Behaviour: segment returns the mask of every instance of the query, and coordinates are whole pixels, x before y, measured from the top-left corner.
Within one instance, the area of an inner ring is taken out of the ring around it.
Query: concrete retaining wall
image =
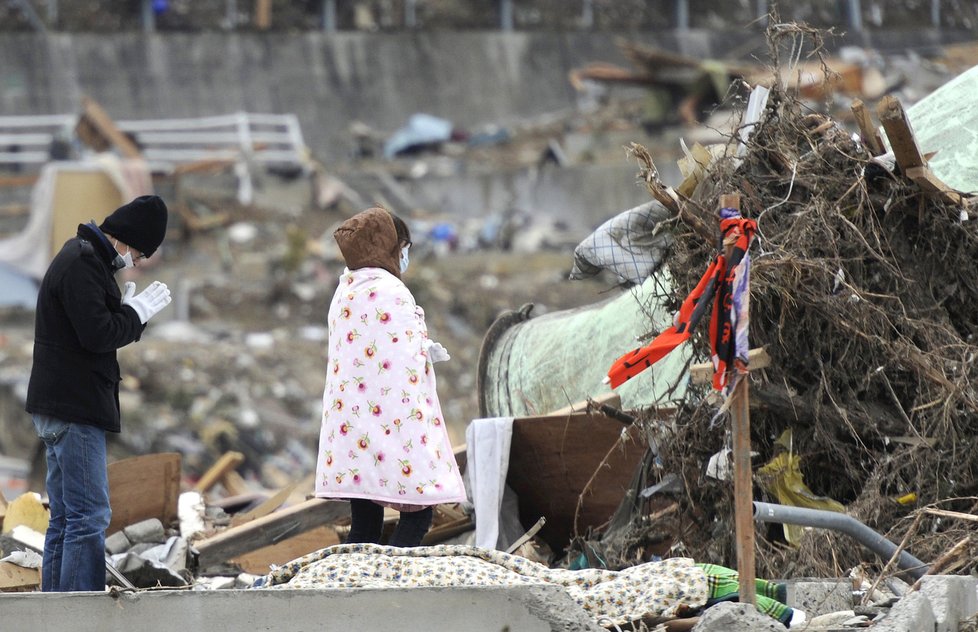
[[[720,32],[698,31],[647,33],[529,32],[427,32],[388,34],[307,32],[292,34],[179,33],[157,34],[4,34],[0,39],[0,115],[68,113],[78,111],[80,97],[86,93],[101,102],[112,116],[122,119],[200,116],[240,111],[298,114],[308,146],[327,163],[349,153],[348,123],[358,119],[380,130],[392,131],[403,124],[411,113],[423,111],[455,121],[465,127],[513,120],[574,107],[577,98],[567,78],[569,70],[596,60],[629,66],[614,42],[620,37],[690,55],[719,58],[736,51],[739,55],[764,54],[765,45],[760,31],[735,29]],[[973,38],[973,34],[922,29],[911,32],[870,32],[832,39],[829,45],[856,44],[892,51],[935,47],[938,43]]]
[[[71,630],[75,632],[169,632],[180,631],[241,632],[281,630],[292,632],[322,632],[358,630],[423,630],[427,632],[498,632],[505,629],[524,632],[603,632],[559,586],[522,587],[313,590],[281,590],[159,591],[112,595],[104,593],[0,593],[1,630]]]

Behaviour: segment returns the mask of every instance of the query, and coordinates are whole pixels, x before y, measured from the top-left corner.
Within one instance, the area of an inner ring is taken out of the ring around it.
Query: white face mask
[[[409,264],[409,246],[406,246],[401,249],[400,264],[400,270],[401,274],[404,274],[408,268]]]
[[[124,254],[117,254],[116,260],[116,265],[119,269],[128,268],[134,268],[134,263],[133,258],[131,253],[131,249],[127,246],[127,252]],[[115,248],[117,248],[119,242],[116,240]]]

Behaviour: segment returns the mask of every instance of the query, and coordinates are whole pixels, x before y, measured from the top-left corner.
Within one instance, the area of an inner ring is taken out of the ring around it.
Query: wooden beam
[[[884,147],[881,136],[873,122],[869,112],[862,100],[857,99],[852,102],[851,108],[857,124],[863,142],[873,156],[877,156],[884,153]]]
[[[25,568],[9,562],[0,562],[0,592],[23,592],[36,590],[40,585],[40,573],[38,569],[29,568]]]
[[[30,174],[28,175],[6,175],[0,176],[0,188],[9,188],[33,186],[39,176],[35,174]]]
[[[886,96],[879,102],[877,113],[889,141],[898,165],[904,174],[911,168],[923,166],[925,161],[915,138],[907,115],[899,100],[891,96]]]
[[[918,145],[905,110],[897,99],[888,95],[879,103],[878,114],[901,172],[921,188],[925,193],[938,195],[947,202],[954,205],[962,205],[963,196],[938,178],[927,165],[927,157],[923,155]]]
[[[735,530],[739,585],[739,598],[741,602],[756,605],[755,573],[755,552],[753,510],[753,493],[750,440],[749,393],[749,381],[746,376],[737,375],[730,403],[732,430],[734,481],[734,508]],[[719,199],[719,208],[740,209],[740,194],[722,194]],[[730,235],[724,242],[725,254],[729,257],[737,235]]]
[[[254,26],[260,30],[266,30],[271,26],[272,16],[272,4],[271,0],[256,0],[255,5]]]
[[[435,545],[460,534],[474,529],[475,525],[470,517],[465,517],[460,519],[435,527],[428,531],[423,538],[421,545],[426,546]]]
[[[203,493],[207,492],[223,478],[228,472],[236,469],[244,460],[244,454],[234,451],[229,451],[222,455],[215,464],[210,467],[198,481],[195,487],[196,491]]]
[[[735,386],[731,405],[734,472],[734,503],[740,602],[745,603],[756,604],[754,523],[753,518],[753,492],[751,460],[749,404],[749,380],[743,376]]]
[[[336,521],[349,516],[350,510],[349,503],[314,498],[305,502],[289,507],[237,527],[230,528],[212,537],[196,543],[198,567],[204,569],[267,546],[273,545],[310,530]]]
[[[954,205],[962,206],[964,198],[962,194],[953,189],[938,178],[927,165],[918,167],[913,167],[906,170],[906,176],[912,180],[925,193],[937,195],[947,202]]]
[[[82,113],[76,127],[76,133],[81,140],[97,151],[102,151],[114,146],[127,158],[141,158],[141,152],[134,142],[119,129],[111,118],[99,104],[92,98],[85,96],[82,100]]]
[[[275,544],[260,548],[244,555],[233,558],[229,561],[246,573],[259,574],[268,574],[272,565],[279,566],[317,550],[340,543],[340,539],[334,529],[327,525],[315,528]]]
[[[244,495],[252,492],[251,488],[239,473],[235,470],[228,470],[220,480],[220,481],[225,490],[229,495],[236,496]]]
[[[544,416],[563,416],[574,413],[587,411],[589,407],[594,404],[606,404],[619,409],[621,405],[621,397],[616,391],[610,391],[588,399],[577,402],[545,414]]]
[[[111,534],[132,524],[151,518],[158,518],[166,527],[177,521],[178,515],[178,500],[181,489],[181,457],[179,453],[157,453],[123,459],[112,463],[107,467],[112,518],[107,533]]]
[[[300,481],[296,481],[291,484],[284,487],[275,494],[261,503],[257,506],[249,511],[233,516],[229,524],[233,527],[238,526],[267,515],[278,509],[288,498],[298,485]]]
[[[691,365],[689,371],[691,384],[700,385],[711,382],[714,370],[713,364],[709,362]],[[749,350],[748,355],[748,366],[750,370],[760,369],[765,368],[771,365],[771,358],[764,347]]]

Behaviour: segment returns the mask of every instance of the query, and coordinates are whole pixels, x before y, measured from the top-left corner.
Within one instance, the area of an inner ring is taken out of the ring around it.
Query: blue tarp
[[[38,286],[34,280],[6,264],[0,263],[0,307],[11,307],[18,306],[33,310],[36,306]]]
[[[453,129],[453,125],[450,121],[426,114],[420,113],[411,116],[407,124],[395,132],[386,142],[384,146],[384,154],[386,158],[391,158],[408,149],[415,147],[434,144],[450,140]]]

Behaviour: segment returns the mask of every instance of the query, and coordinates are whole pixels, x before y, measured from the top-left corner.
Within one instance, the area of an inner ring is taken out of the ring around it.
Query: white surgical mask
[[[400,270],[401,274],[404,274],[408,268],[409,264],[409,246],[406,246],[401,249],[400,262]]]
[[[127,246],[127,252],[124,254],[118,254],[115,261],[116,265],[119,269],[126,268],[134,268],[134,261],[131,253],[131,249]],[[116,240],[115,248],[117,248],[119,242]]]

